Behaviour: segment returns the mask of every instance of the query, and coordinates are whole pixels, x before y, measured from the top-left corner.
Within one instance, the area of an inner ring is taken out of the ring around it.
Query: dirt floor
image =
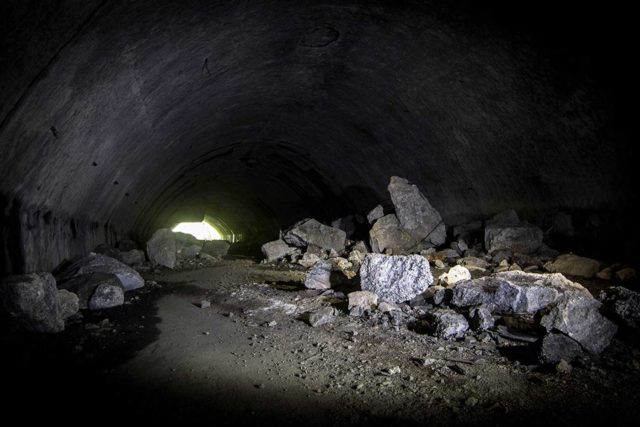
[[[65,332],[57,335],[16,334],[4,330],[0,344],[4,360],[2,382],[9,395],[3,399],[4,412],[15,411],[23,422],[59,420],[63,423],[126,422],[180,423],[206,421],[219,425],[260,424],[301,425],[520,425],[635,425],[640,414],[640,349],[635,338],[623,332],[599,360],[582,360],[567,374],[533,363],[526,342],[509,340],[494,333],[471,334],[461,341],[440,340],[423,333],[417,325],[389,322],[385,316],[349,317],[343,293],[306,290],[301,284],[305,272],[238,259],[222,261],[205,268],[147,273],[147,287],[127,293],[125,306],[98,312],[86,312],[69,323]],[[308,311],[331,304],[341,312],[331,323],[313,329],[307,322]],[[210,307],[201,308],[201,301],[210,301]],[[416,311],[406,306],[407,318]]]

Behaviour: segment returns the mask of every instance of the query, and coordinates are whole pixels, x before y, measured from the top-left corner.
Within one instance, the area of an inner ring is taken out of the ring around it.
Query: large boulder
[[[388,250],[395,254],[402,254],[408,252],[417,245],[418,241],[408,232],[401,228],[398,218],[393,214],[389,214],[377,220],[374,224],[369,233],[370,237],[370,244],[373,252],[379,253],[383,253]]]
[[[209,255],[220,258],[226,256],[230,248],[231,243],[225,240],[212,240],[204,242],[201,251]]]
[[[269,242],[262,245],[261,250],[267,262],[273,262],[278,261],[296,252],[296,248],[289,246],[287,243],[280,239]]]
[[[2,279],[0,286],[0,301],[2,310],[21,327],[31,332],[59,332],[64,330],[64,322],[60,308],[55,278],[49,273],[31,273],[31,274],[8,276]]]
[[[432,284],[433,280],[428,261],[420,255],[400,256],[390,256],[379,254],[367,254],[360,268],[361,289],[377,294],[380,299],[395,303],[407,301],[422,293]]]
[[[582,293],[564,293],[555,304],[545,311],[540,320],[540,325],[544,327],[547,332],[561,332],[577,342],[588,352],[594,355],[601,353],[610,343],[617,330],[617,326],[601,315],[599,311],[601,303],[589,295]]]
[[[463,308],[484,305],[490,308],[493,313],[506,314],[534,314],[556,302],[562,294],[569,293],[579,295],[584,295],[589,298],[593,299],[588,290],[578,283],[572,282],[560,274],[544,274],[528,273],[520,271],[508,271],[477,279],[458,282],[453,290],[451,305],[455,307]]]
[[[106,273],[115,275],[120,281],[125,291],[136,289],[144,286],[144,280],[137,271],[121,262],[102,254],[91,253],[87,256],[78,260],[65,269],[59,276],[59,281],[65,281],[75,276],[93,273]]]
[[[444,243],[446,239],[446,229],[441,216],[437,210],[433,208],[428,200],[420,191],[417,186],[410,184],[408,180],[392,175],[388,188],[395,211],[401,227],[412,235],[414,239],[420,242],[424,242],[427,246],[438,246]]]
[[[326,250],[333,249],[338,252],[342,252],[345,248],[346,242],[346,233],[342,230],[322,224],[314,219],[304,219],[293,226],[285,232],[283,239],[287,244],[303,248],[311,245],[315,245]]]
[[[608,288],[602,291],[599,296],[599,300],[603,303],[606,313],[627,326],[633,328],[640,328],[640,293],[632,291],[626,288],[619,286]]]
[[[563,273],[561,274],[590,278],[594,277],[600,270],[601,263],[594,259],[579,256],[572,254],[565,254],[556,258],[553,262],[549,262],[544,265],[545,269],[553,273]]]
[[[169,228],[164,228],[156,231],[147,243],[147,254],[151,263],[154,265],[159,265],[171,268],[175,267],[177,258],[176,253],[176,238],[173,232]]]
[[[116,275],[108,273],[98,272],[94,272],[75,276],[69,280],[61,284],[60,287],[76,294],[78,298],[79,308],[84,309],[97,310],[109,308],[124,304],[124,289],[120,281]]]

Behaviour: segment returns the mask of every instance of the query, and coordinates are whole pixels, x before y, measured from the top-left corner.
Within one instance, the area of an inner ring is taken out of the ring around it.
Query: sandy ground
[[[59,419],[64,422],[135,422],[176,423],[207,421],[219,425],[257,424],[302,425],[539,425],[543,423],[611,426],[636,424],[640,410],[640,350],[633,337],[622,334],[598,361],[585,360],[574,365],[571,374],[560,374],[530,362],[525,344],[484,333],[458,341],[438,340],[406,325],[395,326],[374,318],[353,318],[347,315],[345,299],[304,289],[300,282],[304,272],[260,265],[248,260],[228,260],[207,268],[148,274],[146,288],[128,293],[125,306],[99,312],[86,312],[58,336],[2,333],[3,383],[11,393],[2,406],[9,409],[27,406],[19,412],[23,422]],[[330,323],[313,329],[306,321],[308,312],[323,306],[335,306],[341,313]],[[211,302],[211,307],[200,308],[202,300]]]

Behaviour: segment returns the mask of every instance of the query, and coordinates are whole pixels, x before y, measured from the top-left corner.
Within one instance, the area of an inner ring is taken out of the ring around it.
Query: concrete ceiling
[[[630,194],[630,115],[625,115],[625,78],[631,75],[619,54],[631,43],[623,35],[624,26],[603,34],[593,23],[614,24],[619,12],[580,9],[559,11],[544,1],[522,11],[505,2],[488,2],[485,9],[468,2],[334,2],[244,1],[10,2],[3,4],[0,117],[0,191],[29,205],[42,206],[136,230],[141,236],[178,220],[192,220],[206,213],[220,217],[240,233],[269,233],[307,215],[327,220],[352,212],[364,213],[385,198],[389,176],[400,175],[418,184],[450,225],[512,207],[522,210],[623,208]]]

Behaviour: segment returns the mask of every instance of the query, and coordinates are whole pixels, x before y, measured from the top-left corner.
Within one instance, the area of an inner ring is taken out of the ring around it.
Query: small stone
[[[465,280],[470,280],[472,277],[470,271],[465,267],[460,265],[456,265],[450,269],[447,273],[442,274],[438,279],[440,284],[447,287],[452,287],[458,282]]]
[[[471,310],[469,314],[470,322],[469,320],[470,325],[473,330],[480,331],[490,329],[494,327],[495,321],[489,309],[485,307],[478,307]]]
[[[600,271],[601,263],[596,260],[571,254],[565,254],[556,258],[553,262],[549,262],[544,265],[545,269],[550,272],[589,278],[593,277]]]
[[[350,310],[355,307],[359,307],[363,310],[371,310],[378,302],[378,297],[375,293],[367,291],[356,291],[348,294],[348,309]]]
[[[332,263],[328,261],[320,261],[315,264],[308,272],[305,280],[305,287],[309,289],[323,290],[331,288],[331,277]]]
[[[384,211],[382,206],[378,205],[370,211],[367,215],[367,220],[369,224],[373,224],[375,221],[384,216]]]
[[[318,327],[331,322],[334,320],[334,316],[335,312],[334,308],[330,307],[323,307],[310,314],[309,319],[309,324],[313,327]]]
[[[210,301],[206,300],[202,300],[200,303],[200,308],[205,309],[205,308],[209,308],[211,305]]]
[[[470,407],[475,407],[479,402],[477,398],[473,397],[470,397],[465,400],[465,406]]]
[[[444,269],[446,266],[444,262],[442,260],[436,259],[434,262],[434,266],[439,269]]]
[[[571,374],[572,370],[572,367],[566,360],[562,359],[556,364],[555,368],[557,373],[563,375],[567,375]]]
[[[457,313],[452,310],[444,309],[437,309],[427,313],[430,321],[430,328],[432,333],[436,336],[442,338],[462,338],[469,327],[468,321],[462,315]]]

